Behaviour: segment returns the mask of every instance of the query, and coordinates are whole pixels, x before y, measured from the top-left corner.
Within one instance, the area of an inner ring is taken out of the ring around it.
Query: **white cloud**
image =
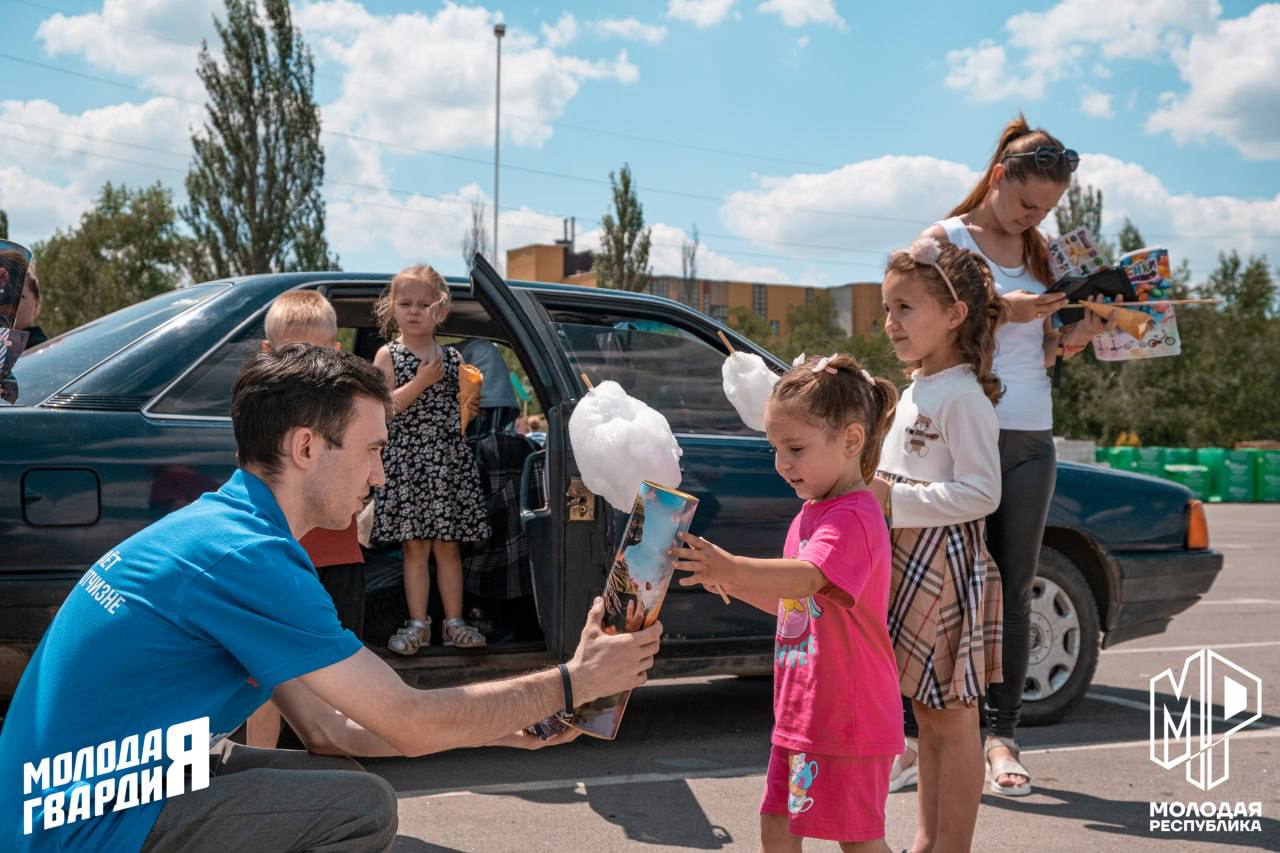
[[[484,8],[447,4],[434,15],[415,13],[381,16],[367,14],[362,6],[341,0],[332,0],[300,6],[294,16],[321,55],[344,67],[342,94],[324,109],[326,127],[384,140],[401,140],[426,149],[451,150],[490,145],[493,122],[495,46],[492,27],[498,17]],[[525,32],[510,27],[502,46],[504,135],[519,145],[538,146],[551,136],[552,124],[587,81],[606,80],[629,83],[639,78],[624,49],[613,60],[593,61],[560,53]],[[558,24],[549,39],[564,38],[568,29]]]
[[[470,224],[471,202],[475,200],[487,205],[486,227],[491,223],[491,200],[477,184],[469,183],[450,193],[437,197],[407,196],[382,190],[354,191],[339,186],[327,194],[328,239],[339,255],[375,254],[379,259],[379,267],[388,270],[419,262],[430,263],[446,274],[463,272],[465,268],[461,246]],[[501,250],[534,242],[547,243],[559,237],[562,229],[560,217],[527,208],[501,211],[499,219]]]
[[[1280,159],[1280,3],[1258,6],[1246,17],[1223,21],[1215,32],[1195,35],[1179,65],[1181,77],[1190,87],[1184,94],[1165,93],[1160,107],[1147,119],[1147,132],[1168,132],[1177,143],[1200,141],[1213,135],[1229,143],[1250,159]]]
[[[547,46],[554,49],[568,45],[576,39],[578,34],[578,24],[576,18],[570,13],[564,12],[554,25],[542,24],[540,29]]]
[[[107,180],[136,187],[152,184],[158,179],[174,190],[180,189],[190,152],[188,124],[199,119],[199,107],[163,96],[138,104],[124,103],[68,115],[50,101],[0,101],[0,122],[6,138],[0,140],[0,163],[4,164],[0,191],[15,239],[32,240],[48,238],[56,229],[73,226]]]
[[[719,214],[732,233],[758,242],[759,251],[803,255],[805,248],[780,247],[767,240],[861,250],[841,255],[833,249],[814,249],[814,257],[849,257],[850,270],[823,268],[819,274],[830,280],[866,279],[868,267],[881,264],[889,251],[907,245],[929,222],[941,217],[975,185],[981,173],[963,164],[923,156],[889,156],[850,164],[827,173],[758,178],[756,188],[731,194]],[[1085,154],[1078,172],[1081,182],[1101,189],[1105,196],[1103,234],[1113,237],[1127,216],[1137,225],[1150,245],[1166,245],[1175,261],[1188,258],[1197,281],[1214,269],[1218,251],[1234,250],[1280,258],[1280,193],[1259,199],[1171,192],[1156,175],[1137,165],[1099,154]],[[1053,231],[1052,216],[1043,227]]]
[[[699,28],[705,28],[713,26],[721,22],[734,5],[735,0],[668,0],[667,16],[672,19],[684,21],[693,24]]]
[[[592,23],[593,29],[602,36],[641,42],[652,45],[660,44],[666,37],[669,32],[665,26],[645,24],[634,18],[623,19],[601,19]]]
[[[697,269],[699,277],[708,279],[770,283],[795,283],[796,279],[773,266],[744,263],[734,260],[731,254],[716,251],[701,242],[697,254]],[[651,234],[650,266],[654,275],[682,275],[682,249],[689,235],[681,228],[663,223],[649,224]],[[599,251],[603,229],[596,228],[577,235],[576,247],[579,251],[587,249]]]
[[[946,79],[947,85],[983,101],[1016,98],[1033,99],[1043,96],[1046,82],[1079,75],[1090,56],[1108,61],[1125,60],[1163,61],[1184,51],[1191,34],[1212,30],[1222,10],[1217,0],[1063,0],[1044,12],[1020,12],[1006,20],[1007,48],[1017,51],[1017,58],[1011,62],[1005,45],[985,40],[976,47],[950,51],[947,57],[950,72]]]
[[[1105,233],[1114,234],[1128,217],[1137,225],[1149,245],[1166,246],[1175,262],[1189,258],[1196,282],[1202,279],[1216,266],[1217,252],[1235,249],[1243,255],[1266,254],[1272,259],[1280,258],[1280,192],[1268,198],[1247,199],[1223,195],[1208,196],[1171,192],[1159,178],[1137,165],[1102,154],[1083,155],[1078,173],[1081,181],[1102,189],[1105,198],[1103,228]]]
[[[805,34],[798,38],[796,44],[797,48],[802,49],[806,48],[810,44],[810,39],[809,35]]]
[[[11,238],[28,246],[50,237],[56,229],[74,225],[81,214],[91,206],[91,196],[81,187],[72,187],[45,180],[16,165],[0,165],[0,197],[5,199],[4,207],[9,220],[9,233]]]
[[[1043,73],[1036,72],[1020,75],[1009,64],[1005,48],[988,40],[983,40],[974,48],[965,48],[948,51],[946,57],[949,70],[944,82],[949,88],[965,92],[976,101],[991,102],[1010,98],[1028,100],[1036,100],[1044,94],[1045,80]]]
[[[196,75],[200,39],[209,39],[216,49],[218,42],[212,16],[226,17],[222,0],[104,0],[101,11],[74,15],[54,14],[41,23],[36,34],[49,56],[77,55],[94,67],[140,79],[148,87],[165,93],[195,98],[203,98],[203,87]]]
[[[1081,99],[1079,107],[1084,114],[1094,118],[1110,118],[1114,116],[1112,105],[1113,95],[1098,91],[1086,85],[1081,87]]]
[[[795,28],[813,24],[821,24],[828,25],[840,30],[847,30],[847,25],[836,9],[833,0],[767,0],[756,7],[758,12],[777,15],[785,26]]]

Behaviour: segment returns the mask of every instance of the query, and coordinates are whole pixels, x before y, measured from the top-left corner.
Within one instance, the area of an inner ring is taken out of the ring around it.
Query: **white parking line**
[[[1109,743],[1083,744],[1056,747],[1047,747],[1021,750],[1021,755],[1045,754],[1083,751],[1090,751],[1131,748],[1139,748],[1147,749],[1151,745],[1148,739]],[[1237,733],[1230,736],[1231,743],[1240,740],[1265,739],[1280,737],[1280,728],[1272,728],[1264,730]]]
[[[1274,599],[1252,598],[1237,598],[1233,599],[1211,599],[1199,601],[1195,606],[1207,606],[1244,605],[1264,604],[1273,605],[1280,604],[1280,600]]]
[[[1104,649],[1100,654],[1104,655],[1175,652],[1182,651],[1192,651],[1207,647],[1215,650],[1230,649],[1270,647],[1280,646],[1280,641],[1264,641],[1258,642],[1225,644],[1209,643],[1194,645],[1142,648],[1118,649]]]

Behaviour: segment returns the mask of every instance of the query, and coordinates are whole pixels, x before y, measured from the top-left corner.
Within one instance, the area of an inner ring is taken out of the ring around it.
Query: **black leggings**
[[[1039,551],[1056,480],[1056,455],[1051,431],[1002,430],[999,436],[999,448],[1002,473],[1002,498],[997,510],[987,518],[987,539],[988,549],[1000,572],[1003,596],[1003,639],[1002,682],[989,685],[986,699],[986,724],[993,735],[1012,738],[1018,723],[1026,677],[1030,647],[1029,617],[1031,588],[1037,572]],[[909,699],[903,697],[905,733],[913,738],[919,735]]]

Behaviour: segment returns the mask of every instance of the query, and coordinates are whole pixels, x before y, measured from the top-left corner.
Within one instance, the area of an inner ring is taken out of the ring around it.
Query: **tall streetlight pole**
[[[494,32],[497,50],[496,56],[497,64],[495,95],[495,144],[494,167],[494,199],[493,222],[493,261],[496,269],[501,270],[499,250],[499,175],[500,153],[500,104],[501,82],[501,41],[506,31],[505,24],[500,22],[494,26]]]

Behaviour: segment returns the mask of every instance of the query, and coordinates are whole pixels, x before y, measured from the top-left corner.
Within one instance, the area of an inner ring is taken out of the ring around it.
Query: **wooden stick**
[[[709,588],[718,594],[722,598],[723,603],[727,605],[731,603],[731,599],[723,590],[719,585],[713,585]]]
[[[589,391],[593,390],[594,387],[591,381],[585,372],[581,372],[580,376]]]
[[[732,344],[722,330],[717,330],[717,334],[720,339],[730,354],[734,354],[736,351]],[[725,603],[728,603],[727,598]]]
[[[1122,303],[1128,307],[1147,305],[1190,305],[1213,304],[1219,304],[1220,300],[1215,298],[1202,298],[1200,299],[1152,299],[1135,303]]]

